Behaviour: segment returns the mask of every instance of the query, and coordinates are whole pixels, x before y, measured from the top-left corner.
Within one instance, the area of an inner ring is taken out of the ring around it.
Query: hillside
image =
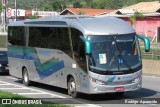
[[[82,8],[80,7],[87,8],[96,8],[105,9],[103,8],[108,9],[117,9],[128,6],[134,4],[139,3],[137,2],[152,1],[157,1],[155,0],[17,0],[17,8],[26,9],[41,10],[50,11],[54,10],[52,11],[61,11],[67,7],[71,7]],[[15,0],[8,0],[7,8],[8,7],[15,8],[15,4],[14,6]]]

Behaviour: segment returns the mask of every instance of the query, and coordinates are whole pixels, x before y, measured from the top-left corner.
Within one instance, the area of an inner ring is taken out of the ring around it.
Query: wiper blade
[[[124,63],[129,69],[129,70],[133,71],[133,69],[131,67],[126,61],[123,56],[120,52],[120,50],[117,45],[117,44],[116,35],[114,38],[115,47],[114,54],[112,55],[114,55],[111,60],[109,64],[108,70],[110,68],[114,60],[116,59],[118,62],[118,71],[120,71],[120,67],[119,66],[120,66],[119,61],[120,57],[122,59]]]
[[[129,70],[133,71],[133,69],[131,67],[126,61],[123,56],[120,52],[120,50],[117,45],[117,41],[115,44],[116,44],[116,47],[119,52],[118,56],[117,54],[118,58],[122,58],[122,59],[125,64],[129,69]],[[119,61],[118,64],[119,66]]]

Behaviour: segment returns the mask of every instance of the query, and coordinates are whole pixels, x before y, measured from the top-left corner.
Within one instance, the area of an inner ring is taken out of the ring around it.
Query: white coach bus
[[[53,17],[49,17],[38,19],[22,21],[18,21],[8,24],[8,53],[9,67],[10,75],[14,76],[18,78],[22,78],[24,84],[28,86],[33,81],[63,88],[68,89],[68,94],[73,97],[77,97],[79,93],[95,94],[104,93],[113,93],[122,94],[127,91],[132,91],[137,90],[141,88],[142,78],[141,79],[142,71],[142,66],[141,55],[138,40],[138,38],[142,39],[144,42],[146,52],[150,50],[150,44],[149,39],[141,35],[137,35],[135,31],[129,24],[122,20],[112,17],[108,17],[102,18],[86,16],[55,16]]]

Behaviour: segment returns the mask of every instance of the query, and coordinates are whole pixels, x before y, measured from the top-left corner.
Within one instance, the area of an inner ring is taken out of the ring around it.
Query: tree
[[[65,2],[61,1],[60,1],[56,0],[58,1],[54,1],[53,0],[52,5],[53,10],[57,11],[61,11],[65,9],[66,7]]]
[[[0,14],[2,11],[2,3],[0,3]]]
[[[135,28],[136,25],[135,24],[136,18],[144,18],[143,14],[139,13],[141,12],[135,11],[134,14],[129,17],[130,22],[133,27]]]
[[[92,0],[86,0],[86,3],[89,8],[91,8]]]
[[[84,15],[85,13],[79,10],[78,9],[77,15]]]
[[[75,8],[81,8],[82,6],[79,1],[75,2],[73,4],[74,9]]]
[[[118,9],[122,8],[122,1],[124,0],[107,0],[106,3],[106,4],[105,8],[108,9]],[[129,1],[130,1],[131,0],[129,0]]]

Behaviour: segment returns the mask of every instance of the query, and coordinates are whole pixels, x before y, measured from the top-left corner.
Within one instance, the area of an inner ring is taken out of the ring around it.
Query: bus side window
[[[75,60],[79,66],[83,71],[87,72],[87,68],[86,57],[85,50],[85,46],[84,42],[80,39],[80,35],[82,35],[82,33],[78,30],[74,28],[71,29],[71,33],[72,39],[73,49]]]
[[[8,42],[13,45],[21,46],[25,46],[25,40],[24,31],[24,27],[20,26],[16,26],[18,27],[9,27],[9,31],[8,34],[9,32],[8,37]]]
[[[79,59],[81,62],[85,62],[86,61],[85,52],[85,48],[84,43],[80,42],[82,43],[79,43],[79,48],[78,55],[79,53],[78,57],[79,55]]]

